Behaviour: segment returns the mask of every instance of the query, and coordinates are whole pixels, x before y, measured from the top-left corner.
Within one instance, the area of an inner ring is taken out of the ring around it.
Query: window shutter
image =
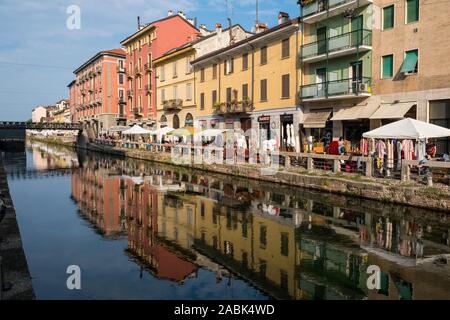
[[[388,29],[393,27],[394,25],[394,5],[391,5],[391,6],[383,8],[383,29]]]
[[[282,98],[289,98],[290,96],[290,75],[288,74],[282,76]]]
[[[267,101],[267,79],[263,79],[265,80],[261,80],[261,89],[260,87],[261,91],[260,96],[261,101]]]
[[[244,84],[242,87],[242,100],[244,100],[248,98],[249,98],[248,93],[248,84]]]

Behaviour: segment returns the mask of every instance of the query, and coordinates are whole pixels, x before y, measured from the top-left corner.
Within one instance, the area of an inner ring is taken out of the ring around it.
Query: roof
[[[280,24],[265,31],[255,34],[252,36],[248,38],[242,40],[230,46],[214,51],[199,58],[193,61],[192,64],[195,64],[202,61],[218,55],[219,54],[227,51],[231,49],[236,48],[246,43],[251,42],[268,35],[274,32],[292,25],[293,23],[297,22],[301,19],[299,18],[295,18],[293,19],[288,21],[284,23]]]
[[[168,16],[158,20],[153,21],[153,22],[147,24],[142,28],[133,34],[126,38],[120,42],[123,45],[125,45],[134,38],[140,34],[142,34],[154,28],[155,28],[155,24],[165,21],[170,19],[177,18],[181,19],[189,25],[196,30],[200,32],[201,31],[184,18],[182,17],[178,14],[173,14],[175,15]]]
[[[73,86],[76,82],[76,80],[72,80],[68,85],[67,87],[69,88]]]
[[[125,50],[121,48],[116,48],[118,49],[104,50],[99,52],[94,56],[75,70],[74,72],[75,74],[77,73],[90,64],[98,59],[103,56],[112,56],[121,58],[125,58],[126,54]]]
[[[190,42],[180,46],[172,49],[163,54],[162,56],[157,59],[154,60],[154,63],[158,64],[160,62],[164,61],[168,57],[176,53],[184,53],[185,49],[187,49],[193,46],[193,45],[201,42],[217,35],[217,34],[216,30],[210,34],[206,36],[202,36]],[[231,25],[231,29],[239,28],[245,32],[250,34],[250,32],[249,32],[243,28],[240,24],[236,24],[232,26]],[[222,33],[226,33],[230,31],[230,27],[227,28],[222,30]]]

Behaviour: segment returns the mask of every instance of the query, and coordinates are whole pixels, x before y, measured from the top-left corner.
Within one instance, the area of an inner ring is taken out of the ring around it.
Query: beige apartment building
[[[380,108],[372,117],[373,126],[378,126],[405,116],[409,116],[445,127],[450,128],[450,65],[447,61],[450,35],[450,23],[448,19],[450,12],[450,2],[446,1],[424,0],[374,0],[373,57],[373,91],[380,103]],[[450,153],[450,139],[442,139],[438,141],[438,153]]]

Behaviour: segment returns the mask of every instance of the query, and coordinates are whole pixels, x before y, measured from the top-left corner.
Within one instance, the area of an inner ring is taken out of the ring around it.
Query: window
[[[189,83],[187,84],[186,85],[186,100],[191,101],[192,99],[192,85],[193,84]]]
[[[173,78],[176,78],[177,76],[177,62],[173,62],[173,68],[172,66],[173,70]]]
[[[217,90],[213,90],[212,93],[212,102],[213,106],[217,103],[218,99],[217,101]]]
[[[267,244],[267,227],[263,225],[261,225],[260,228],[260,238],[259,236],[260,243],[260,247],[264,249],[266,248]]]
[[[410,23],[415,22],[419,20],[419,0],[406,0],[406,23]]]
[[[228,75],[233,73],[234,71],[234,58],[233,58],[226,60],[224,63],[224,71],[225,75]]]
[[[200,73],[200,82],[204,82],[205,80],[205,69],[203,68],[201,68]]]
[[[242,59],[242,70],[247,70],[248,68],[248,53],[244,53],[246,54],[243,54]]]
[[[389,29],[394,27],[394,5],[393,5],[383,8],[383,30]]]
[[[282,76],[282,98],[289,98],[290,96],[290,75],[288,74]]]
[[[244,100],[248,99],[249,95],[248,97],[248,84],[243,84],[242,89],[242,100]]]
[[[288,58],[290,55],[290,40],[289,38],[282,40],[282,58]]]
[[[205,109],[205,97],[204,93],[201,93],[200,96],[200,109],[203,110]]]
[[[230,87],[226,89],[226,102],[229,103],[231,102],[232,98],[232,88]]]
[[[289,234],[287,233],[281,233],[281,255],[286,256],[286,257],[289,256]]]
[[[382,79],[391,78],[393,77],[393,55],[391,54],[392,55],[387,55],[382,57]]]
[[[141,76],[138,80],[138,89],[142,89],[142,79]]]
[[[212,69],[212,77],[213,79],[217,79],[217,64],[213,64]]]
[[[161,92],[161,103],[163,104],[165,100],[165,89],[162,89]]]
[[[405,57],[401,68],[401,72],[405,74],[414,74],[418,73],[418,50],[416,49],[405,52]]]
[[[121,74],[119,74],[119,84],[123,85],[124,83],[124,76],[121,72]]]
[[[178,97],[177,90],[177,86],[174,86],[173,89],[173,99],[177,99]]]
[[[267,79],[262,79],[260,83],[260,100],[263,101],[267,101]]]
[[[190,74],[192,72],[191,57],[187,57],[186,60],[186,74]]]
[[[267,46],[260,48],[260,64],[262,65],[267,64]]]
[[[160,81],[165,81],[165,68],[163,64],[160,68]]]

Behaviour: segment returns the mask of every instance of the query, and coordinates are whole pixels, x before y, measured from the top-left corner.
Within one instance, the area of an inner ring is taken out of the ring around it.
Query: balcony
[[[133,78],[133,74],[131,70],[126,70],[126,75],[129,80],[132,80]]]
[[[88,75],[89,79],[91,79],[95,77],[96,73],[94,71],[90,71]]]
[[[136,116],[140,116],[143,112],[143,108],[141,107],[136,107],[132,109],[133,114]]]
[[[150,94],[152,90],[152,86],[150,85],[145,85],[145,92],[148,94]]]
[[[80,93],[81,91],[81,95],[85,96],[87,94],[87,90],[85,89],[81,89]]]
[[[152,65],[150,63],[146,63],[144,66],[144,69],[146,73],[151,73],[152,71]]]
[[[303,45],[301,49],[301,55],[303,63],[311,63],[343,56],[356,54],[358,52],[366,52],[372,50],[372,31],[370,30],[362,29],[331,37],[327,39]]]
[[[317,0],[313,1],[309,0],[302,0],[302,18],[304,22],[310,24],[315,23],[321,20],[336,16],[341,14],[349,10],[352,10],[372,3],[374,0]]]
[[[134,97],[133,96],[133,90],[128,90],[127,92],[127,96],[130,98]]]
[[[118,103],[119,105],[123,105],[126,104],[125,98],[123,97],[119,97],[118,99]]]
[[[99,76],[102,72],[102,67],[98,66],[97,68],[96,66],[96,72]]]
[[[343,99],[359,97],[367,97],[371,96],[372,89],[371,84],[371,78],[367,77],[363,77],[359,80],[349,79],[344,79],[313,84],[305,85],[300,88],[300,97],[302,101],[315,101],[327,99],[329,100],[338,99]]]
[[[136,67],[135,68],[135,75],[138,76],[142,76],[143,72],[143,71],[142,67],[138,66]]]
[[[254,107],[253,102],[248,100],[249,101],[235,101],[227,103],[221,103],[215,106],[215,111],[213,112],[217,115],[222,115],[240,113],[246,113],[254,111]]]
[[[163,102],[163,107],[164,111],[177,111],[182,109],[183,105],[183,100],[181,99],[174,99],[170,100],[167,100]]]
[[[117,72],[120,73],[126,73],[126,71],[125,67],[118,65],[117,68]]]

